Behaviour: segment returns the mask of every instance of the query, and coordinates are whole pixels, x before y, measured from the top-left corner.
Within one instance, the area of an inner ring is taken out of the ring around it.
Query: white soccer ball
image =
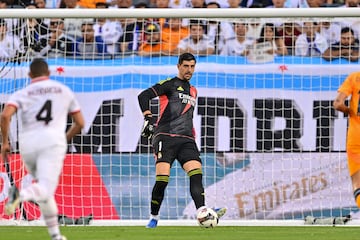
[[[217,213],[212,209],[207,207],[201,208],[197,215],[197,219],[198,223],[201,227],[208,228],[212,228],[217,226],[219,220],[218,217]]]

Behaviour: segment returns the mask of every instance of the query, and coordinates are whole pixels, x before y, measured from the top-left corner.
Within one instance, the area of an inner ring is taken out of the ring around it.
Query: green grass
[[[174,227],[160,226],[155,229],[147,229],[144,227],[135,226],[127,227],[78,226],[61,227],[62,233],[70,240],[178,240],[182,239],[187,240],[306,240],[310,239],[321,240],[358,239],[359,239],[360,231],[359,227],[342,227],[320,226],[288,227],[260,227],[256,226],[252,227],[230,227],[220,226],[213,229],[203,229],[199,227]],[[5,226],[0,226],[0,239],[7,240],[20,240],[25,239],[38,240],[49,239],[46,227]]]

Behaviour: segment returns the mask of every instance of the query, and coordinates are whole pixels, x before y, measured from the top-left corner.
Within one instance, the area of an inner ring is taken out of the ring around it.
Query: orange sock
[[[358,197],[356,199],[356,204],[358,207],[359,209],[360,207],[360,197],[358,194]]]

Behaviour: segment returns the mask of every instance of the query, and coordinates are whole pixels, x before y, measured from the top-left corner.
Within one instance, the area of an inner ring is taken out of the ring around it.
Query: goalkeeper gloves
[[[151,114],[146,114],[144,118],[144,121],[141,133],[142,136],[147,138],[151,138],[154,132],[154,127],[155,129],[154,123],[155,123],[154,119]]]

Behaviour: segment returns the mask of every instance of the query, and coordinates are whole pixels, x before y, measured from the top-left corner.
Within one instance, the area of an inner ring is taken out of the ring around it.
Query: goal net
[[[105,9],[87,12],[59,10],[47,11],[21,10],[0,12],[0,97],[2,106],[13,92],[29,84],[28,65],[34,57],[45,57],[51,67],[51,78],[64,83],[74,90],[80,102],[86,121],[85,130],[70,143],[56,196],[60,214],[75,219],[92,214],[95,220],[147,220],[150,213],[150,197],[155,178],[155,165],[150,142],[141,136],[143,117],[138,105],[137,96],[141,91],[160,81],[177,75],[177,53],[181,51],[193,51],[197,59],[196,71],[190,82],[199,90],[194,119],[196,139],[203,164],[206,204],[211,207],[228,207],[228,212],[223,218],[229,220],[301,220],[308,215],[322,217],[356,215],[357,209],[354,202],[345,151],[347,116],[334,110],[332,104],[338,88],[347,75],[358,70],[358,59],[360,26],[357,18],[351,18],[354,13],[341,9],[317,12],[301,9],[285,10],[295,14],[285,18],[285,12],[267,8],[258,13],[252,9],[233,9],[228,12],[203,11],[195,12],[191,8],[186,12],[165,10],[152,12],[144,10]],[[176,161],[172,167],[170,180],[160,212],[161,219],[169,220],[194,219],[196,211],[189,190],[189,179]],[[7,199],[11,180],[2,165],[0,171],[0,220],[21,219],[33,220],[41,218],[38,207],[31,203],[24,203],[14,216],[7,216],[2,212]],[[21,127],[16,120],[11,123],[11,139],[13,150],[10,166],[14,184],[21,189],[33,181],[22,164],[18,148],[18,137]],[[344,35],[357,40],[346,45],[338,45]],[[158,116],[158,100],[154,99],[151,104],[153,113]],[[266,10],[272,11],[271,19]],[[22,116],[16,115],[14,120]]]

